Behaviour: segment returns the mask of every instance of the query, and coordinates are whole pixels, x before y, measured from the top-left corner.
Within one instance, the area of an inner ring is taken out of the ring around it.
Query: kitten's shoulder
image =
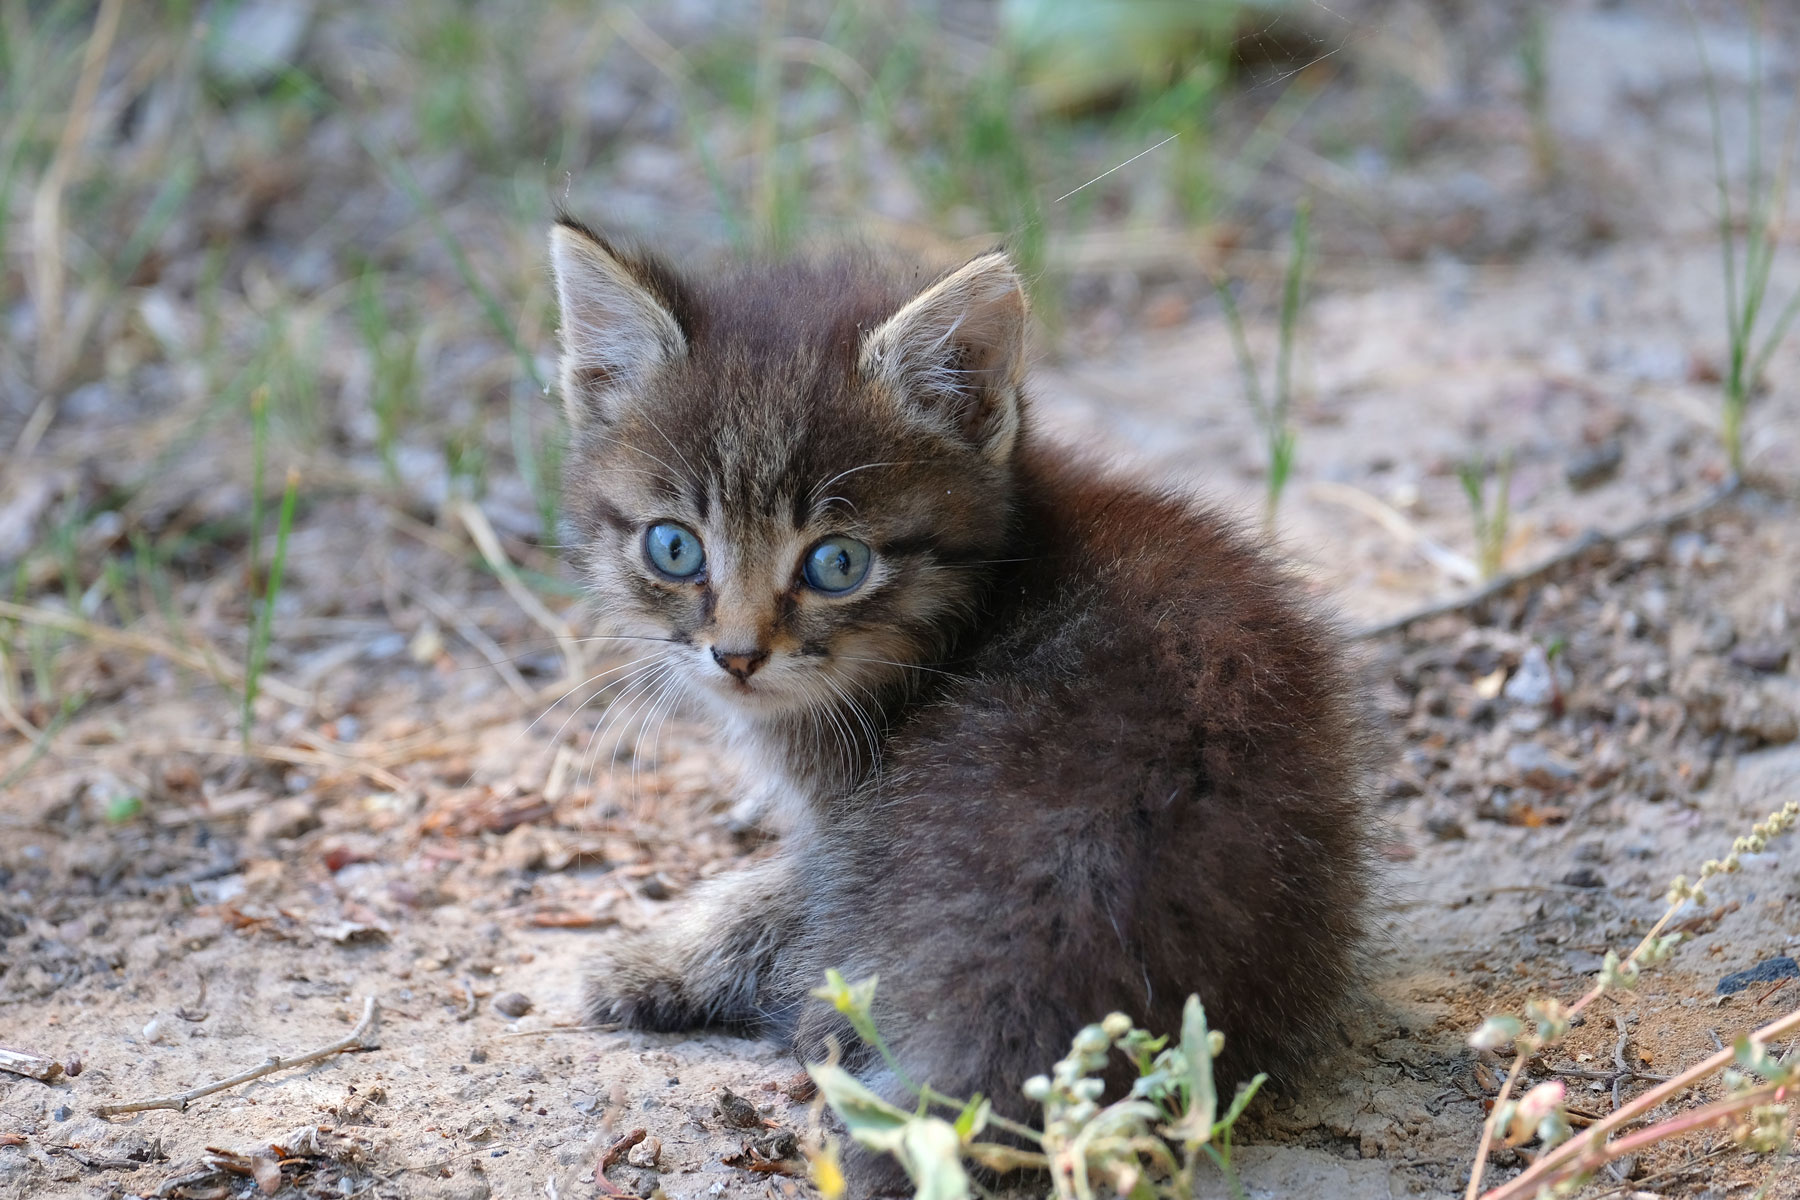
[[[1063,628],[1040,631],[1073,653],[1084,646],[1082,670],[1100,677],[1137,675],[1177,690],[1209,727],[1222,721],[1243,730],[1314,725],[1336,727],[1348,739],[1360,704],[1334,618],[1262,542],[1225,513],[1177,490],[1133,479],[1073,452],[1045,447],[1027,467],[1040,560],[1033,586],[1057,612],[1043,611],[1038,620]]]

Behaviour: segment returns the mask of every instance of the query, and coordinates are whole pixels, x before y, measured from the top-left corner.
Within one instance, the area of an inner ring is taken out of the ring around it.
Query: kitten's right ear
[[[688,354],[688,339],[676,314],[683,305],[679,281],[662,264],[623,256],[595,234],[571,220],[563,219],[550,232],[550,252],[559,303],[561,353],[559,381],[567,419],[573,428],[592,420],[610,421],[620,405],[654,373]]]
[[[906,409],[934,425],[964,437],[995,463],[1010,458],[1021,424],[1019,387],[1024,364],[1027,303],[1019,273],[1005,253],[993,252],[974,259],[926,289],[864,338],[860,353],[860,369],[868,376],[886,381],[902,399]]]

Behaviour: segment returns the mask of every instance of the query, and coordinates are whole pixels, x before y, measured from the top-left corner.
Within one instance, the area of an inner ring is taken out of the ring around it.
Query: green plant
[[[1197,996],[1186,1001],[1178,1043],[1136,1027],[1125,1014],[1115,1013],[1076,1034],[1069,1054],[1047,1074],[1025,1081],[1024,1096],[1044,1108],[1042,1130],[1001,1118],[987,1098],[947,1096],[908,1078],[880,1035],[872,1014],[875,978],[851,985],[833,970],[815,995],[832,1003],[918,1100],[911,1111],[880,1098],[833,1061],[807,1067],[821,1095],[860,1145],[895,1156],[915,1184],[918,1200],[966,1200],[976,1189],[967,1164],[1002,1173],[1022,1168],[1048,1169],[1057,1200],[1092,1200],[1097,1185],[1131,1200],[1185,1200],[1193,1195],[1200,1164],[1210,1161],[1221,1171],[1235,1195],[1243,1195],[1231,1167],[1231,1130],[1266,1078],[1260,1075],[1239,1088],[1230,1106],[1220,1114],[1212,1063],[1223,1047],[1223,1035],[1209,1030]],[[809,1146],[815,1182],[830,1200],[842,1195],[844,1184],[836,1147],[828,1142]],[[1135,1066],[1138,1075],[1127,1096],[1103,1105],[1104,1074],[1115,1052]],[[1012,1136],[1019,1145],[981,1139],[990,1127]]]
[[[274,610],[280,596],[289,539],[296,508],[300,477],[297,469],[289,468],[278,519],[276,543],[267,578],[267,585],[255,617],[248,644],[244,678],[241,727],[243,743],[248,746],[251,735],[255,701],[272,634]],[[253,561],[252,575],[256,568]]]
[[[1510,449],[1492,466],[1485,460],[1472,458],[1457,465],[1458,477],[1470,505],[1477,552],[1477,565],[1482,581],[1489,581],[1498,576],[1504,564],[1510,521],[1510,497],[1513,457]],[[1486,482],[1490,474],[1497,478],[1491,502],[1486,496]]]
[[[1734,478],[1743,474],[1743,420],[1769,361],[1800,314],[1800,291],[1795,292],[1764,329],[1771,271],[1779,246],[1779,231],[1784,221],[1793,139],[1791,134],[1775,180],[1766,179],[1762,157],[1762,71],[1760,35],[1751,38],[1751,71],[1748,101],[1748,175],[1741,252],[1739,246],[1738,215],[1734,210],[1725,162],[1725,136],[1717,87],[1697,24],[1693,32],[1704,70],[1710,118],[1715,180],[1719,201],[1718,221],[1725,286],[1728,358],[1722,381],[1721,438]],[[1760,30],[1760,5],[1753,5],[1753,30]],[[1800,105],[1796,105],[1790,126],[1800,125]]]
[[[1466,1200],[1523,1200],[1527,1197],[1569,1194],[1602,1165],[1691,1130],[1722,1123],[1740,1143],[1763,1151],[1786,1148],[1794,1136],[1793,1092],[1800,1083],[1800,1055],[1778,1060],[1765,1049],[1770,1042],[1800,1031],[1800,1008],[1735,1041],[1734,1045],[1646,1091],[1574,1137],[1566,1112],[1564,1087],[1559,1080],[1546,1080],[1515,1101],[1510,1098],[1528,1062],[1567,1037],[1575,1018],[1604,994],[1636,988],[1642,969],[1668,959],[1683,935],[1663,932],[1687,902],[1706,903],[1705,881],[1740,869],[1742,854],[1764,852],[1770,841],[1800,824],[1800,803],[1789,802],[1736,840],[1728,857],[1704,862],[1696,884],[1679,875],[1671,884],[1664,913],[1627,957],[1609,950],[1591,989],[1567,1007],[1553,998],[1532,1000],[1521,1015],[1491,1015],[1467,1040],[1476,1050],[1496,1050],[1511,1043],[1514,1059],[1482,1131],[1466,1192]],[[1707,1077],[1725,1071],[1728,1096],[1629,1133],[1622,1129]],[[1536,1136],[1544,1147],[1524,1173],[1483,1194],[1480,1186],[1493,1145],[1520,1146]]]
[[[1531,148],[1534,167],[1540,180],[1549,181],[1556,173],[1558,156],[1554,130],[1549,116],[1548,21],[1542,8],[1535,8],[1527,15],[1523,39],[1519,45],[1518,55],[1524,89],[1524,98],[1531,126]]]
[[[1297,434],[1292,422],[1292,359],[1305,299],[1305,287],[1310,251],[1310,205],[1304,201],[1296,207],[1290,231],[1290,253],[1283,284],[1272,397],[1266,400],[1255,361],[1249,346],[1242,317],[1229,282],[1220,274],[1213,282],[1231,337],[1246,398],[1265,440],[1268,462],[1264,518],[1265,530],[1273,533],[1281,497],[1291,476],[1297,444]]]
[[[379,276],[373,269],[365,269],[358,282],[355,305],[357,322],[370,363],[370,401],[377,423],[377,445],[389,483],[398,483],[397,448],[400,430],[415,411],[418,392],[418,339],[410,320],[392,321],[381,294]]]

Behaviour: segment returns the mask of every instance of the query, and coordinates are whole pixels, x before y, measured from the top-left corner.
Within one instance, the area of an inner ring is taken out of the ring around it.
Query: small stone
[[[660,1140],[654,1137],[647,1137],[627,1151],[626,1160],[630,1166],[647,1169],[654,1169],[659,1166],[662,1147]]]
[[[293,839],[319,826],[313,796],[297,795],[271,801],[255,810],[246,821],[246,835],[253,842],[266,842]]]
[[[1526,649],[1519,666],[1501,690],[1506,699],[1529,708],[1549,704],[1557,694],[1556,679],[1547,655],[1541,647],[1533,645]]]
[[[68,1105],[60,1105],[52,1111],[52,1117],[55,1121],[60,1122],[66,1121],[73,1116],[73,1111]]]
[[[1701,624],[1698,642],[1699,648],[1712,654],[1722,654],[1731,648],[1736,639],[1736,631],[1733,621],[1727,614],[1715,611],[1706,615]]]
[[[494,1009],[506,1017],[516,1019],[529,1013],[533,1007],[531,999],[519,992],[507,992],[499,995],[492,1001]]]
[[[1787,979],[1800,978],[1800,964],[1792,957],[1783,955],[1769,958],[1746,970],[1726,975],[1717,983],[1716,994],[1732,994],[1758,983],[1771,983]]]
[[[716,1104],[718,1113],[724,1124],[736,1128],[752,1129],[763,1127],[763,1120],[755,1105],[747,1099],[736,1094],[727,1087],[721,1089]]]
[[[811,1101],[817,1093],[816,1085],[808,1071],[799,1071],[778,1085],[779,1089],[788,1100],[797,1103],[803,1103]]]
[[[476,1064],[484,1063],[488,1061],[489,1055],[485,1049],[477,1047],[471,1050],[469,1057],[470,1062]]]
[[[749,1145],[762,1159],[776,1161],[798,1158],[800,1153],[796,1135],[789,1129],[776,1129],[751,1139]]]
[[[1736,665],[1762,674],[1778,674],[1786,670],[1792,649],[1786,644],[1774,642],[1758,642],[1739,646],[1730,654],[1730,661]]]
[[[645,878],[639,886],[639,893],[643,898],[654,901],[661,901],[669,899],[673,893],[673,889],[667,879],[658,873]]]
[[[1433,814],[1424,820],[1424,829],[1439,841],[1466,840],[1468,836],[1466,828],[1456,816],[1445,814]]]
[[[1736,732],[1748,735],[1768,744],[1786,744],[1800,738],[1800,681],[1784,676],[1776,676],[1765,680],[1739,697],[1731,712],[1729,725]]]
[[[1578,775],[1575,767],[1535,742],[1519,742],[1508,748],[1506,755],[1507,766],[1521,783],[1545,791],[1556,790],[1568,786]]]
[[[1583,450],[1570,459],[1565,466],[1565,477],[1571,488],[1577,491],[1585,491],[1606,482],[1616,474],[1624,457],[1623,442],[1617,438],[1610,438],[1593,447]]]
[[[1606,886],[1604,879],[1597,870],[1590,866],[1581,866],[1562,877],[1559,881],[1562,885],[1580,888],[1598,889]]]

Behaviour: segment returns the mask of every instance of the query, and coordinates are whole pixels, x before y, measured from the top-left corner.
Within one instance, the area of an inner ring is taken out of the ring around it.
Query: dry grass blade
[[[147,655],[159,656],[207,676],[235,690],[244,684],[241,669],[223,660],[153,635],[105,626],[65,612],[0,600],[0,617],[61,630],[99,644],[109,645]],[[261,692],[301,708],[310,708],[314,700],[310,692],[266,675],[260,682]]]
[[[102,0],[86,50],[76,90],[52,161],[34,193],[31,212],[34,306],[38,315],[37,374],[40,387],[50,394],[61,382],[71,350],[63,326],[64,252],[63,195],[86,137],[90,118],[123,10],[122,0]],[[48,394],[40,402],[40,408],[53,402]]]
[[[455,631],[460,637],[483,656],[499,675],[516,697],[528,704],[533,703],[535,693],[499,645],[446,598],[416,579],[399,579],[399,586],[438,620]]]
[[[520,579],[485,514],[472,502],[464,500],[453,503],[452,509],[467,531],[484,559],[515,603],[536,623],[555,639],[563,656],[568,678],[579,678],[584,670],[585,657],[571,627],[562,618],[551,612]]]
[[[203,754],[243,755],[268,761],[337,770],[361,776],[391,791],[401,791],[407,787],[407,781],[376,764],[328,751],[231,740],[187,737],[165,739],[157,744],[171,750],[183,750]]]
[[[1308,492],[1316,498],[1336,504],[1366,516],[1405,544],[1414,547],[1428,561],[1445,575],[1459,583],[1470,584],[1480,580],[1480,570],[1474,562],[1437,542],[1397,510],[1366,491],[1349,484],[1320,479],[1309,484]]]

